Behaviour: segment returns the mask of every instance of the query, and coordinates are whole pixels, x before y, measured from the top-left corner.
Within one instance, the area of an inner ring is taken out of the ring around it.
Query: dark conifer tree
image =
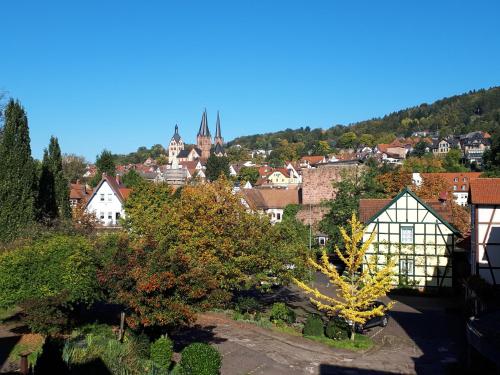
[[[69,202],[69,183],[66,179],[63,172],[61,150],[57,138],[52,136],[50,140],[49,147],[45,150],[39,182],[38,198],[37,202],[39,219],[44,220],[52,220],[58,218],[71,218],[71,212]]]
[[[55,187],[55,181],[51,166],[51,161],[47,149],[45,149],[43,158],[38,186],[37,207],[37,219],[43,222],[47,222],[54,219],[58,216]]]
[[[69,203],[69,181],[65,178],[63,170],[61,150],[57,138],[52,136],[50,140],[49,149],[49,155],[52,173],[54,177],[55,192],[55,196],[58,214],[60,218],[71,218],[71,211]]]
[[[5,108],[4,117],[4,126],[0,143],[0,241],[8,241],[16,238],[35,220],[35,189],[36,183],[34,163],[31,154],[29,131],[26,113],[20,103],[11,99]]]

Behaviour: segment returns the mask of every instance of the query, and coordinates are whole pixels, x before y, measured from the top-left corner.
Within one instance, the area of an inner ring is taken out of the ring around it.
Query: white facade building
[[[119,226],[121,217],[125,217],[124,202],[131,190],[120,186],[114,177],[104,175],[101,181],[94,190],[93,194],[87,202],[85,209],[88,213],[93,213],[103,226]]]

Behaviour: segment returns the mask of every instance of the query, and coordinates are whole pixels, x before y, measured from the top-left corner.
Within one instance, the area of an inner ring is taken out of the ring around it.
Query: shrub
[[[350,327],[346,321],[337,317],[330,320],[327,324],[325,330],[325,335],[329,338],[335,340],[340,340],[347,339],[349,336]]]
[[[288,324],[294,323],[296,319],[296,315],[294,311],[288,307],[285,303],[279,302],[273,304],[271,311],[270,320],[275,323],[290,323]]]
[[[255,298],[251,297],[239,297],[237,301],[236,306],[236,310],[242,313],[253,313],[259,310],[260,308],[260,304]]]
[[[52,335],[64,331],[69,325],[69,311],[67,307],[67,293],[61,293],[59,295],[26,300],[21,304],[23,320],[28,326],[32,332],[47,335]]]
[[[221,363],[221,355],[215,348],[207,344],[201,343],[193,343],[185,348],[182,352],[180,364],[181,369],[180,374],[185,375],[215,375],[219,374]]]
[[[324,332],[324,327],[323,322],[320,316],[314,314],[310,314],[307,318],[304,326],[303,333],[306,336],[323,336]]]
[[[164,373],[169,369],[171,363],[171,359],[173,354],[173,342],[166,336],[162,336],[153,343],[151,344],[150,353],[150,358],[157,367]]]
[[[72,337],[65,343],[62,354],[62,359],[70,367],[79,368],[85,368],[87,373],[92,374],[101,372],[103,368],[93,368],[101,363],[105,366],[107,374],[116,375],[135,375],[158,374],[153,363],[149,358],[141,356],[138,348],[144,345],[136,341],[138,340],[143,341],[136,336],[126,334],[122,343],[117,340],[110,326],[100,325],[89,325],[73,332]]]
[[[41,239],[32,244],[10,250],[0,254],[0,307],[9,307],[31,299],[39,299],[48,296],[54,296],[67,291],[68,303],[92,303],[99,295],[99,287],[97,282],[94,252],[90,243],[86,238],[80,236],[58,235],[52,235]]]

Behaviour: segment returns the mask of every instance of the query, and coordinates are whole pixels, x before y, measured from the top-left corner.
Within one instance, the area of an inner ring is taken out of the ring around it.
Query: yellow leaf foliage
[[[395,264],[394,259],[387,258],[385,264],[381,265],[377,256],[367,256],[366,254],[375,235],[374,231],[369,239],[360,245],[363,239],[364,228],[354,213],[349,221],[350,227],[350,233],[343,228],[340,229],[345,245],[344,253],[335,245],[335,254],[346,264],[345,275],[339,275],[336,268],[330,264],[326,251],[324,251],[319,262],[309,257],[309,264],[329,278],[331,283],[337,288],[336,297],[328,296],[322,293],[316,288],[311,287],[300,280],[294,279],[295,283],[302,289],[313,296],[310,300],[318,309],[324,311],[329,315],[338,315],[352,322],[363,324],[372,317],[383,315],[386,310],[392,307],[392,302],[386,308],[382,305],[373,308],[373,302],[386,294],[394,287],[392,282]]]

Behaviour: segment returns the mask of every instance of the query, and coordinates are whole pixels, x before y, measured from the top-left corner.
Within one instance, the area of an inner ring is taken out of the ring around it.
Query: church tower
[[[174,158],[175,160],[180,151],[184,150],[184,143],[178,132],[178,126],[176,123],[174,134],[172,138],[168,147],[168,159],[169,163],[173,163]]]
[[[226,156],[226,154],[223,146],[224,142],[223,138],[221,134],[220,121],[219,110],[217,113],[216,129],[216,133],[214,139],[215,146],[214,153],[217,156]]]
[[[203,113],[199,131],[197,135],[197,146],[201,151],[201,159],[205,159],[205,160],[209,158],[211,149],[212,143],[210,132],[208,126],[207,115],[206,108]]]

